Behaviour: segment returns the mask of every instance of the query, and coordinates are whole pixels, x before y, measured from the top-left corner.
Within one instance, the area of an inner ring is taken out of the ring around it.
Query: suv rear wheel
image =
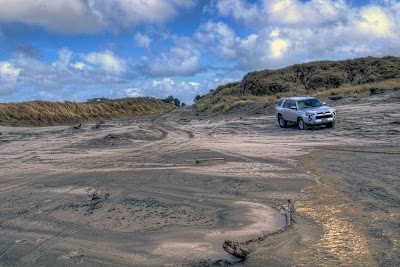
[[[287,122],[288,121],[284,120],[282,115],[279,115],[278,118],[278,122],[280,127],[283,128],[287,128]]]
[[[299,118],[298,121],[298,127],[300,130],[304,130],[307,129],[307,126],[302,118]]]

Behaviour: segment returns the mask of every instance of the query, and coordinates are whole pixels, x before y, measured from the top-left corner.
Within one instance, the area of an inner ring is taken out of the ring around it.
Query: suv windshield
[[[309,99],[298,101],[298,108],[303,108],[318,107],[323,105],[320,100],[319,100],[315,98],[310,98],[312,99]]]

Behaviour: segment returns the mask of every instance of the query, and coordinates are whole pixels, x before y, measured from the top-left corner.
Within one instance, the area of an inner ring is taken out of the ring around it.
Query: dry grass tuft
[[[0,125],[25,126],[37,126],[60,125],[65,125],[86,122],[92,122],[101,120],[112,119],[134,116],[152,115],[164,113],[173,110],[174,106],[152,98],[126,98],[117,100],[108,100],[90,103],[60,102],[37,101],[20,103],[6,104],[0,104]]]

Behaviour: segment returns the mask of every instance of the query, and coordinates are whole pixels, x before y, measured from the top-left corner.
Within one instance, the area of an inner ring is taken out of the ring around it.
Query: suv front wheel
[[[282,115],[279,115],[278,118],[278,122],[280,127],[283,128],[287,128],[287,121],[285,120],[284,119]]]
[[[335,126],[335,121],[332,122],[325,125],[327,126],[325,127],[330,128],[334,128]]]
[[[302,118],[299,118],[298,121],[298,127],[300,130],[304,130],[307,129],[307,125]]]

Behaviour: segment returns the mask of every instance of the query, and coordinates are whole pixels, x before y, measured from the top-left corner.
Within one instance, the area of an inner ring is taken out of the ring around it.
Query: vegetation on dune
[[[224,112],[234,107],[246,105],[250,103],[262,103],[266,105],[276,102],[280,97],[298,95],[309,95],[321,97],[331,95],[344,95],[348,94],[354,96],[367,92],[372,88],[391,89],[400,89],[400,57],[388,57],[380,58],[368,57],[359,59],[340,61],[329,61],[313,62],[295,65],[283,69],[275,70],[267,70],[248,73],[241,82],[227,84],[219,87],[203,97],[197,97],[195,106],[197,111],[204,112]]]
[[[38,101],[18,103],[8,104],[0,104],[0,125],[27,126],[36,126],[61,125],[86,122],[120,118],[132,116],[152,115],[164,113],[173,110],[174,106],[152,98],[126,98],[115,100],[105,100],[86,103],[64,102],[56,102]]]
[[[174,97],[173,95],[169,95],[168,97],[164,99],[159,99],[162,101],[166,103],[172,104],[178,107],[181,106],[181,103],[179,99]],[[184,104],[183,102],[182,104]]]

